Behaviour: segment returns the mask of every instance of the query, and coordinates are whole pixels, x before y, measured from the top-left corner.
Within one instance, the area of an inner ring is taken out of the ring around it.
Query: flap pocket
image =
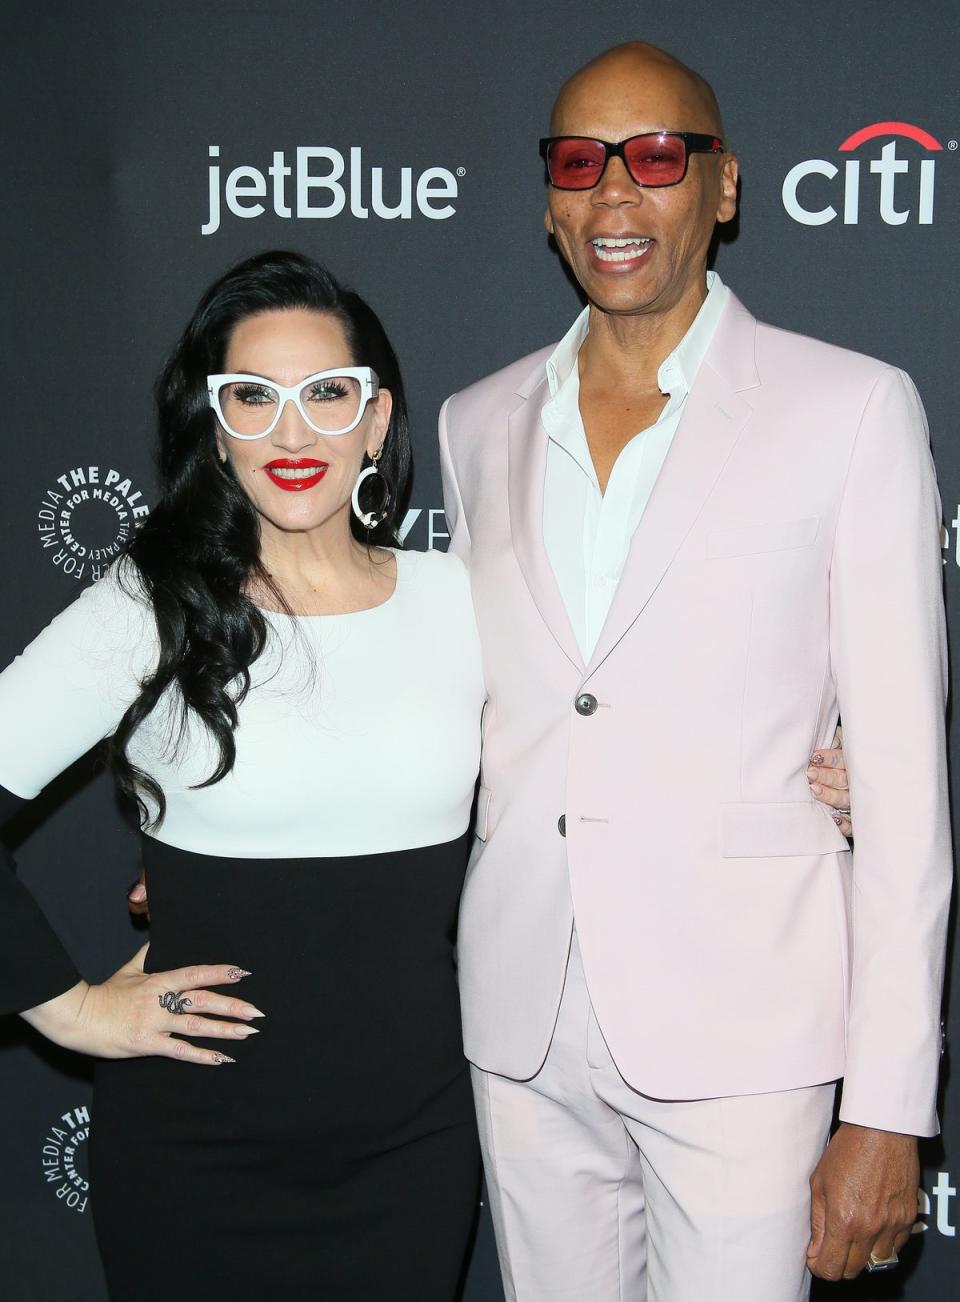
[[[707,542],[708,557],[712,559],[803,548],[812,544],[818,534],[819,517],[811,517],[803,519],[745,526],[739,528],[710,532]]]
[[[781,857],[825,854],[849,850],[849,843],[824,807],[813,801],[783,803],[730,803],[721,806],[721,853],[724,858],[743,857]]]
[[[489,816],[492,794],[489,789],[481,785],[478,790],[476,814],[474,828],[475,834],[482,842],[487,839]]]

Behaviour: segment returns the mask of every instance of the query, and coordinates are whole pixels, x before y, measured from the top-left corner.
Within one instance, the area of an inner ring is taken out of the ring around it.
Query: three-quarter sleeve
[[[0,675],[0,827],[5,825],[23,803],[38,794],[53,778],[113,731],[156,661],[156,634],[151,609],[139,592],[134,568],[123,561],[123,579],[117,566],[55,618]],[[0,1013],[21,1012],[68,990],[81,977],[30,891],[18,877],[10,853],[0,844],[0,987]]]
[[[69,989],[80,980],[80,975],[30,891],[17,876],[15,862],[4,844],[0,841],[0,946],[0,1014],[19,1012],[36,1006]],[[0,788],[0,829],[26,803],[5,789]]]

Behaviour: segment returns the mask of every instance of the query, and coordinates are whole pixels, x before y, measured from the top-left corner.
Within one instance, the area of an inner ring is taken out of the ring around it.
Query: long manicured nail
[[[243,1015],[249,1018],[260,1018],[265,1017],[265,1014],[260,1010],[254,1006],[249,1004],[243,1006]]]
[[[213,1055],[213,1061],[218,1065],[236,1063],[235,1059],[219,1052],[215,1052]]]
[[[238,981],[243,978],[250,976],[253,974],[249,971],[234,967],[233,967],[228,970],[228,978],[232,981]]]
[[[811,766],[806,769],[806,775],[810,780],[815,779],[819,777],[819,770],[815,767]]]
[[[258,1028],[241,1024],[236,1026],[233,1033],[240,1038],[246,1038],[253,1034],[258,1034],[259,1032]]]

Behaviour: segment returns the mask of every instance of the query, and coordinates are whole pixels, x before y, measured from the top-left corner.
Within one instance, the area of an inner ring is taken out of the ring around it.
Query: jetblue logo
[[[384,168],[366,166],[361,147],[351,147],[346,154],[330,146],[299,146],[289,156],[283,151],[274,151],[270,164],[263,169],[246,164],[232,167],[223,174],[219,145],[209,145],[208,183],[208,216],[201,228],[202,235],[215,234],[226,214],[250,221],[270,210],[283,219],[331,219],[346,213],[356,219],[409,220],[418,215],[431,220],[446,220],[457,213],[452,201],[458,198],[458,179],[466,170],[458,167],[456,175],[444,167],[428,167],[414,177],[414,168],[403,166],[391,169],[386,177]]]
[[[946,1237],[956,1237],[957,1229],[955,1221],[952,1217],[951,1200],[956,1197],[957,1189],[951,1182],[951,1178],[948,1172],[940,1171],[929,1193],[924,1189],[919,1190],[919,1218],[913,1227],[912,1233],[922,1233],[934,1228],[940,1234]]]
[[[782,183],[782,202],[790,218],[806,226],[820,226],[841,218],[844,225],[856,225],[869,214],[878,213],[883,223],[896,227],[912,221],[919,225],[933,225],[936,159],[931,157],[918,157],[915,147],[902,157],[898,153],[898,139],[912,142],[924,151],[934,154],[943,150],[941,143],[926,131],[914,125],[896,121],[877,122],[853,133],[838,146],[838,153],[852,155],[872,141],[886,139],[877,158],[846,157],[842,167],[828,159],[808,159],[792,167]]]

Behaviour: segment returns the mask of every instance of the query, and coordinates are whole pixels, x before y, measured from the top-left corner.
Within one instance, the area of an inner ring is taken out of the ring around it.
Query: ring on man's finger
[[[161,1007],[174,1014],[183,1014],[192,1004],[192,1000],[181,992],[166,991],[157,996]]]
[[[845,817],[849,817],[852,811],[850,807],[846,808],[836,808],[835,811],[838,814]]]
[[[898,1255],[895,1250],[890,1257],[882,1258],[878,1258],[875,1253],[870,1252],[866,1266],[866,1270],[871,1273],[890,1270],[896,1267],[900,1261]]]

